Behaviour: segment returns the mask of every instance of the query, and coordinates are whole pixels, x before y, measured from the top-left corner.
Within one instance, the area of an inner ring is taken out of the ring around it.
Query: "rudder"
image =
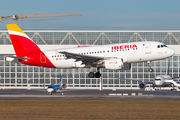
[[[8,32],[9,32],[9,35],[11,39],[15,52],[18,57],[19,54],[23,54],[33,52],[40,52],[41,50],[26,34],[15,24],[6,24]]]

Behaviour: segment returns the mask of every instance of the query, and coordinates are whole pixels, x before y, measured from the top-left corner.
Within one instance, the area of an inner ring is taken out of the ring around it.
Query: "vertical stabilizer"
[[[28,53],[33,52],[37,52],[41,51],[39,47],[23,32],[16,24],[6,24],[7,28],[8,31],[13,45],[15,52],[17,56],[20,54]]]
[[[61,74],[60,79],[59,85],[61,86],[62,84],[62,80],[63,74],[62,76]]]

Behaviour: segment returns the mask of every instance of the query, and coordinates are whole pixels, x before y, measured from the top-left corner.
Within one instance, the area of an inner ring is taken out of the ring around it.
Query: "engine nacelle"
[[[104,64],[106,69],[109,70],[127,70],[131,69],[131,63],[123,63],[123,58],[119,59],[107,60],[105,60],[105,64]]]
[[[67,87],[65,83],[60,87],[60,90],[65,89]]]
[[[142,90],[145,90],[146,86],[146,84],[142,82],[142,83],[139,84],[139,88]]]
[[[123,67],[123,59],[114,59],[112,60],[105,60],[105,68],[108,70],[121,70]]]

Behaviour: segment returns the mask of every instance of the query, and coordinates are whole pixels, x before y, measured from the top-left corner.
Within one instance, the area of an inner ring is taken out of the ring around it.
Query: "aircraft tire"
[[[95,78],[100,78],[101,76],[100,72],[96,72],[95,74]]]
[[[94,78],[95,75],[94,72],[91,72],[87,75],[91,78]]]
[[[151,68],[150,67],[149,72],[153,72],[153,69]]]

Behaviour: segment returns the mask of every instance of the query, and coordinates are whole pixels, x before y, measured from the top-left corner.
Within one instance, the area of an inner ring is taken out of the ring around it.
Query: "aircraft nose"
[[[165,52],[166,57],[170,57],[174,55],[175,53],[175,52],[172,48],[168,48]]]
[[[168,49],[167,53],[169,56],[173,56],[175,53],[175,51],[173,49],[169,48],[169,51]]]
[[[48,88],[47,91],[48,92],[52,92],[54,90],[52,88]]]

